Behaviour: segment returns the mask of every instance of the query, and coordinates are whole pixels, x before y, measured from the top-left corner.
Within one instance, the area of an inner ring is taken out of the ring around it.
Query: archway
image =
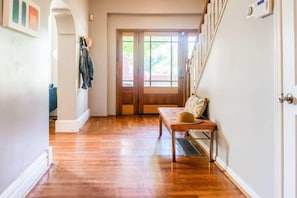
[[[57,99],[58,103],[57,108],[57,119],[55,123],[55,132],[75,132],[78,130],[76,124],[76,112],[77,106],[76,102],[78,75],[77,57],[76,36],[74,20],[71,11],[67,5],[61,0],[53,0],[51,7],[51,35],[52,51],[54,55],[52,59],[52,73],[51,80],[54,81],[57,86]]]

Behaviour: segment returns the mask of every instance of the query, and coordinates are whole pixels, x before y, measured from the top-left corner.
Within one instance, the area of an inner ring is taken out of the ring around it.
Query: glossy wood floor
[[[117,197],[132,198],[136,197],[179,198],[229,198],[245,197],[227,178],[213,163],[209,163],[207,156],[189,157],[182,156],[182,151],[177,150],[177,162],[172,164],[171,157],[171,151],[170,136],[165,127],[162,138],[158,139],[158,116],[128,116],[126,117],[117,117],[99,118],[91,117],[79,133],[62,134],[58,133],[53,133],[53,124],[50,124],[50,144],[53,148],[53,164],[47,173],[42,177],[40,181],[27,196],[27,198],[46,197],[55,197],[59,198],[68,197],[87,197],[110,198]]]

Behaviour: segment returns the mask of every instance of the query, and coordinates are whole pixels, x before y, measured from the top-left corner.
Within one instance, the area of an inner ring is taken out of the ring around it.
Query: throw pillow
[[[200,118],[200,117],[204,112],[206,108],[208,102],[207,98],[201,98],[195,95],[191,95],[186,102],[184,110],[188,112],[192,113],[195,118]]]

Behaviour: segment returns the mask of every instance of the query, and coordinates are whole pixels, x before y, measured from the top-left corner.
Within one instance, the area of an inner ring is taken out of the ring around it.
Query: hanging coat
[[[87,47],[83,46],[81,48],[80,60],[79,64],[80,63],[79,67],[83,82],[82,83],[82,87],[83,89],[87,89],[88,87],[92,87],[93,74],[94,70],[93,65],[93,61],[89,53],[89,51]]]

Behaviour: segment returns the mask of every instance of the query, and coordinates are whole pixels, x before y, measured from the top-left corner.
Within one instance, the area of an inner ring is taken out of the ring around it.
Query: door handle
[[[293,95],[289,93],[285,96],[284,96],[283,92],[279,97],[279,102],[282,103],[285,101],[289,104],[293,103]]]

